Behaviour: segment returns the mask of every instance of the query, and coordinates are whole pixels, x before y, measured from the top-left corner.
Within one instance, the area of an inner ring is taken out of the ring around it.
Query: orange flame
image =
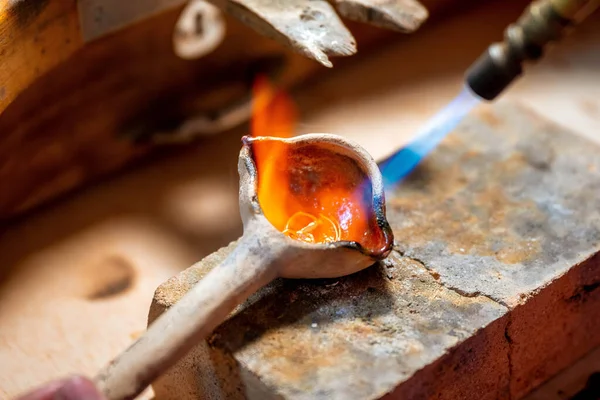
[[[311,243],[325,243],[343,240],[355,241],[364,245],[366,241],[380,238],[369,229],[368,212],[363,206],[364,187],[350,189],[345,184],[334,184],[315,193],[311,193],[310,197],[295,195],[291,189],[289,168],[290,164],[289,144],[271,141],[267,143],[255,142],[253,152],[258,172],[258,199],[266,218],[281,232],[292,238]],[[294,136],[297,113],[294,103],[285,93],[275,90],[266,79],[261,77],[255,83],[253,90],[253,115],[251,126],[253,136],[271,136],[286,138]],[[345,182],[343,177],[334,181]],[[340,177],[345,173],[340,167]]]

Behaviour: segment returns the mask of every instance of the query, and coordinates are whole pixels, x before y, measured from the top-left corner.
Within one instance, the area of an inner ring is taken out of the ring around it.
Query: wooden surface
[[[232,18],[226,18],[226,36],[221,46],[201,59],[185,60],[178,57],[173,50],[173,29],[183,7],[176,7],[81,47],[74,2],[41,2],[37,8],[31,6],[34,2],[20,2],[10,8],[0,1],[0,34],[9,39],[0,41],[0,205],[0,221],[13,217],[82,185],[114,172],[136,161],[153,150],[147,143],[133,143],[129,140],[155,131],[173,129],[191,116],[216,111],[248,94],[247,72],[250,66],[268,57],[281,57],[286,64],[279,78],[282,85],[289,86],[326,69],[315,62],[263,36]],[[364,52],[388,39],[404,35],[355,23],[349,25]],[[428,0],[427,5],[433,12],[440,11],[454,0]],[[343,59],[332,58],[336,66]]]
[[[0,0],[0,59],[1,63],[0,74],[0,113],[27,87],[36,79],[65,60],[84,44],[81,38],[76,4],[76,0],[49,1],[49,0],[12,2],[8,0]]]
[[[237,154],[240,148],[240,132],[231,132],[220,137],[209,138],[178,154],[166,157],[99,184],[67,199],[39,210],[23,221],[6,226],[0,239],[0,327],[0,398],[9,397],[35,384],[72,372],[94,373],[127,345],[145,327],[148,308],[154,291],[160,283],[219,247],[238,237],[241,232],[237,201]],[[427,118],[454,95],[460,86],[463,71],[490,42],[501,37],[501,31],[522,9],[517,5],[497,4],[469,13],[374,54],[356,65],[328,72],[329,79],[316,81],[296,93],[302,110],[301,132],[335,132],[358,141],[377,157],[383,157],[405,142]],[[597,16],[577,31],[541,63],[528,69],[528,75],[507,94],[506,98],[521,101],[546,117],[600,142],[600,21]],[[25,162],[30,158],[24,157],[14,162]]]
[[[150,2],[140,2],[140,6],[125,7],[118,2],[78,4],[76,0],[52,0],[26,1],[0,0],[0,58],[4,66],[0,71],[0,114],[24,90],[46,73],[83,47],[84,42],[113,33],[124,26],[133,25],[149,16],[181,10],[185,1],[156,3]],[[315,52],[315,59],[344,54],[354,48],[354,40],[331,5],[326,2],[304,3],[300,0],[290,3],[287,9],[279,3],[268,0],[253,4],[249,7],[242,7],[233,0],[213,0],[221,9],[226,9],[241,20],[270,37],[277,37],[281,43],[286,43],[309,56]],[[383,16],[390,11],[400,15],[404,18],[397,17],[395,28],[404,31],[414,31],[427,15],[419,3],[410,3],[398,9],[377,3],[378,12],[371,13]],[[319,15],[322,20],[315,22],[315,18],[299,18],[297,24],[283,23],[285,18],[291,18],[290,8],[298,8],[300,12]],[[250,11],[254,6],[259,6],[254,11]]]
[[[249,64],[263,57],[277,55],[294,60],[294,68],[288,68],[282,78],[286,84],[318,69],[317,64],[298,55],[283,51],[280,46],[236,22],[229,19],[226,44],[207,57],[199,60],[184,60],[177,57],[172,50],[172,31],[180,11],[176,9],[126,29],[117,36],[110,36],[92,43],[38,80],[21,93],[0,116],[0,218],[5,219],[50,199],[75,187],[120,168],[150,151],[147,145],[133,143],[129,138],[148,131],[152,127],[164,128],[188,115],[218,108],[246,93],[245,74]]]

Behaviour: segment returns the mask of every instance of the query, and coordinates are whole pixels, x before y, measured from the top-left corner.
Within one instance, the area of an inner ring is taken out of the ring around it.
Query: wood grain
[[[15,78],[9,78],[11,95],[4,100],[5,109],[0,114],[0,220],[6,220],[130,164],[156,149],[146,143],[134,143],[128,138],[143,136],[154,130],[168,130],[193,115],[216,110],[248,93],[248,71],[256,62],[269,57],[283,57],[286,65],[278,82],[285,87],[290,87],[325,69],[315,62],[257,33],[233,18],[227,18],[227,35],[222,45],[209,55],[199,60],[182,60],[174,54],[172,41],[173,29],[183,6],[165,12],[83,46],[76,38],[78,30],[72,2],[53,1],[41,6],[37,14],[31,14],[26,31],[17,39],[15,31],[8,35],[11,40],[30,40],[30,46],[23,49],[38,49]],[[406,36],[364,25],[349,23],[364,53],[391,39]],[[453,0],[431,0],[429,8],[440,9]],[[4,57],[16,65],[20,56]],[[4,48],[14,48],[17,42],[9,42]],[[51,59],[41,61],[43,50]],[[45,38],[43,44],[35,41],[43,34]],[[24,50],[21,65],[29,53]]]
[[[93,42],[27,87],[0,115],[0,193],[0,216],[4,218],[28,209],[93,178],[118,169],[149,150],[148,146],[133,143],[125,138],[145,129],[166,127],[193,113],[212,110],[246,93],[246,71],[255,60],[275,54],[293,58],[295,68],[288,70],[284,80],[292,80],[317,69],[318,65],[295,54],[287,53],[276,44],[231,19],[225,44],[203,60],[180,60],[172,51],[172,29],[181,10],[174,10],[126,29],[122,33]]]
[[[76,4],[76,0],[53,1],[49,0],[11,2],[7,0],[1,0],[0,8],[0,113],[28,86],[47,71],[64,61],[83,45],[80,33]]]

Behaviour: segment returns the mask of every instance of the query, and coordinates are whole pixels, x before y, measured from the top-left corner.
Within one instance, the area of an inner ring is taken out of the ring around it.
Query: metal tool
[[[338,136],[325,134],[308,134],[289,139],[268,137],[244,138],[238,165],[240,177],[240,211],[245,231],[233,252],[188,292],[184,297],[153,323],[143,335],[99,374],[95,381],[108,400],[134,399],[156,378],[172,366],[200,341],[204,339],[241,303],[260,288],[278,277],[291,278],[328,278],[348,275],[368,267],[378,260],[384,259],[392,250],[393,234],[385,216],[385,203],[380,172],[371,156],[357,145]],[[256,165],[254,153],[258,146],[283,146],[287,148],[286,155],[292,160],[284,172],[289,177],[290,187],[275,187],[270,190],[283,190],[311,204],[318,200],[314,197],[318,190],[336,188],[355,188],[364,200],[364,215],[368,228],[361,232],[361,239],[357,241],[343,237],[328,243],[309,243],[288,237],[266,218],[258,192],[260,165]]]
[[[429,16],[427,9],[416,0],[337,0],[331,3],[325,0],[292,0],[283,2],[275,0],[197,0],[198,3],[208,3],[222,10],[262,34],[278,41],[282,44],[328,67],[332,66],[329,56],[348,56],[356,53],[356,45],[354,37],[344,24],[338,14],[352,20],[404,33],[411,33],[419,29]],[[82,35],[85,42],[93,41],[130,25],[168,10],[180,7],[190,0],[143,0],[128,2],[116,0],[79,0],[78,7]]]
[[[516,79],[522,75],[524,63],[528,61],[537,61],[543,56],[546,46],[553,42],[560,40],[568,30],[578,24],[600,6],[600,0],[539,0],[533,2],[515,23],[508,26],[503,42],[492,44],[475,62],[466,73],[466,84],[472,92],[481,98],[488,101],[493,100],[505,90]]]

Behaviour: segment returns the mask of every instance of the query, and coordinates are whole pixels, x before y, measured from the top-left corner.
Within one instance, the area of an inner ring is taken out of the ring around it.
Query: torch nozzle
[[[529,6],[515,23],[508,26],[504,35],[504,40],[500,43],[494,43],[471,65],[466,74],[466,84],[474,94],[485,100],[492,101],[499,95],[515,80],[523,73],[523,64],[528,61],[537,61],[543,56],[545,47],[552,42],[560,40],[564,35],[567,29],[581,21],[581,14],[585,11],[587,16],[600,5],[600,0],[536,0]]]

